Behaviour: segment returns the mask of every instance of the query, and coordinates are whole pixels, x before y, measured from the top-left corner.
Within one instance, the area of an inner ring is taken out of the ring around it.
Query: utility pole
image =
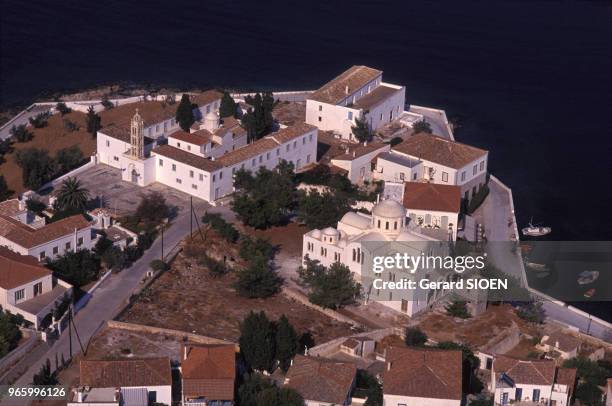
[[[193,198],[194,197],[190,196],[190,238],[192,241],[193,237],[193,218],[194,214],[193,207]]]

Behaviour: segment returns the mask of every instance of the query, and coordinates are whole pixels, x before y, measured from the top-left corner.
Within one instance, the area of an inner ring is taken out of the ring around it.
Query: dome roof
[[[376,232],[371,232],[359,238],[359,242],[375,241],[376,242],[383,242],[387,241],[387,239],[383,234]]]
[[[358,228],[364,230],[370,228],[370,217],[363,215],[361,215],[355,212],[349,212],[344,215],[340,221],[341,222],[347,225]]]
[[[332,236],[336,237],[338,236],[338,232],[335,228],[329,227],[328,227],[324,229],[323,228],[322,233],[327,236]]]
[[[321,231],[317,229],[315,229],[311,231],[310,236],[314,238],[319,239],[321,238]]]
[[[388,199],[390,200],[384,200],[377,204],[373,209],[373,215],[388,218],[405,217],[406,213],[406,209],[401,204],[394,200]]]

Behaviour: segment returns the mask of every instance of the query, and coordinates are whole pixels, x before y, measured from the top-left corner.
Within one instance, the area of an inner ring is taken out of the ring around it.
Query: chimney
[[[347,146],[346,151],[347,156],[350,152],[350,150]]]
[[[389,361],[387,364],[387,371],[391,371],[390,370],[392,366],[392,362]]]
[[[349,87],[347,84],[345,87],[345,92],[348,96],[349,92]]]
[[[356,151],[353,151],[353,155],[352,153],[353,157],[356,157]]]
[[[83,403],[83,389],[84,388],[81,387],[77,388],[77,403]]]

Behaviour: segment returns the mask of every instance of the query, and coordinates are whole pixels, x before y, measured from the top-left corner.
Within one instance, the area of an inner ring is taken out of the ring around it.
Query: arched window
[[[381,226],[381,222],[382,221],[378,220],[377,225],[377,226],[380,230]]]
[[[397,221],[395,221],[394,224],[394,230],[397,230]]]
[[[390,222],[386,221],[385,228],[387,231],[389,228],[389,223]]]

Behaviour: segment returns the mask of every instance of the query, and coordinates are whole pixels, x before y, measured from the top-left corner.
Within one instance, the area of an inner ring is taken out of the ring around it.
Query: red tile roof
[[[392,148],[395,151],[399,152],[421,159],[440,164],[451,168],[458,169],[462,168],[474,161],[485,156],[488,152],[482,149],[450,140],[436,135],[420,133],[412,136]]]
[[[302,122],[295,124],[279,130],[268,135],[269,138],[274,138],[278,143],[282,144],[290,141],[316,129],[318,127]]]
[[[17,220],[6,216],[0,215],[0,235],[13,242],[25,248],[32,248],[65,236],[73,233],[75,229],[81,230],[90,226],[90,223],[80,214],[74,215],[46,225],[40,228],[36,229],[24,224]]]
[[[325,84],[320,88],[309,96],[308,99],[331,104],[337,104],[349,95],[365,85],[377,77],[382,75],[382,71],[365,66],[361,66],[355,65]]]
[[[4,247],[0,247],[0,287],[7,290],[15,288],[31,282],[51,275],[51,271],[40,265],[36,259],[30,256],[24,256],[13,252]]]
[[[84,360],[80,361],[80,385],[98,388],[109,388],[149,386],[166,386],[172,384],[171,367],[169,357],[161,357],[159,358],[119,360]]]
[[[415,182],[406,182],[404,185],[404,192],[403,205],[408,209],[437,211],[459,213],[461,204],[461,191],[460,187],[452,185],[444,185],[431,183]]]
[[[348,396],[356,376],[357,367],[354,364],[335,361],[327,359],[297,355],[287,373],[285,381],[285,385],[297,391],[306,400],[331,403],[340,405],[344,403]]]
[[[183,392],[186,397],[204,397],[210,400],[234,400],[234,391],[236,368],[236,347],[232,344],[228,345],[208,345],[186,346],[181,345],[180,349],[182,362],[181,364],[183,383]]]
[[[388,347],[387,352],[385,370],[383,374],[383,393],[391,395],[438,399],[462,399],[462,351],[453,350],[419,349],[414,348]]]
[[[356,108],[365,110],[369,110],[377,106],[381,103],[386,100],[393,95],[401,90],[401,89],[383,85],[380,85],[369,93],[365,95],[357,100],[354,106]]]
[[[0,215],[3,215],[11,217],[16,215],[25,211],[25,209],[20,209],[19,206],[19,200],[17,199],[12,199],[0,202]]]
[[[381,142],[373,142],[366,145],[362,144],[357,144],[351,145],[342,153],[331,158],[332,160],[336,160],[351,161],[361,157],[372,152],[380,150],[380,152],[387,151],[389,150],[389,145]]]
[[[493,370],[495,374],[495,379],[499,379],[499,376],[503,373],[516,383],[542,385],[552,385],[555,378],[555,362],[552,360],[523,360],[501,355],[495,358],[493,364]]]
[[[222,168],[222,165],[215,161],[183,150],[169,145],[162,145],[153,149],[152,153],[158,154],[193,167],[208,172],[212,172]]]
[[[192,133],[188,133],[182,130],[172,133],[168,138],[173,138],[184,142],[194,144],[200,146],[204,145],[212,140],[212,135],[207,129],[201,129],[203,130],[198,130]]]
[[[569,389],[568,392],[573,391],[574,386],[576,382],[577,374],[577,368],[558,368],[557,374],[556,383],[564,385],[567,385]]]

